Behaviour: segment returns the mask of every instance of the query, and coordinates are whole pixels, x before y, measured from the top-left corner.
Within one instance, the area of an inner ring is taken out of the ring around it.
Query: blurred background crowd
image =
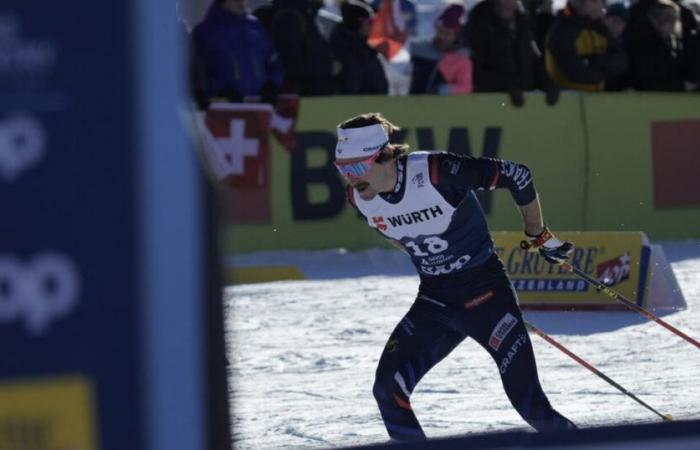
[[[404,95],[421,94],[462,95],[478,92],[506,92],[515,106],[523,105],[525,91],[542,91],[551,105],[557,102],[560,91],[654,91],[697,92],[700,81],[700,4],[695,0],[643,0],[608,3],[604,0],[569,0],[564,3],[547,0],[240,0],[215,0],[202,6],[201,17],[184,19],[192,54],[192,88],[198,104],[204,108],[213,97],[235,102],[251,99],[274,103],[281,93],[294,93],[304,96],[346,95]]]

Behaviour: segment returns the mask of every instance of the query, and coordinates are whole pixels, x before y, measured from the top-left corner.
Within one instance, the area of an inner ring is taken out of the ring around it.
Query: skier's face
[[[387,179],[388,175],[387,166],[394,161],[377,162],[377,158],[381,156],[382,150],[369,159],[358,161],[353,160],[347,161],[337,161],[337,165],[344,178],[350,186],[358,192],[363,200],[370,200],[375,197],[382,187],[387,185]],[[343,170],[343,167],[357,165],[359,164],[367,166],[360,176],[357,171],[352,174],[350,170]]]

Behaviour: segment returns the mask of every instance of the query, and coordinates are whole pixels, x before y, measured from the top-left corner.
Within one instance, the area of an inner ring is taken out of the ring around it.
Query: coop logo
[[[0,326],[16,322],[23,322],[28,333],[36,337],[44,335],[48,330],[51,323],[70,314],[77,304],[81,289],[80,275],[77,266],[66,256],[59,253],[46,252],[38,255],[25,262],[6,254],[0,254]]]
[[[596,270],[598,280],[602,283],[608,286],[614,286],[628,279],[629,279],[631,270],[629,253],[625,251],[622,255],[612,259],[598,264]]]
[[[387,219],[393,227],[399,227],[405,225],[412,225],[410,224],[431,220],[444,214],[439,205],[435,205],[434,207],[427,208],[420,210],[394,216],[387,217]]]
[[[46,152],[46,134],[44,126],[35,118],[29,115],[13,115],[0,120],[0,180],[7,182],[13,182],[25,171],[38,164]]]

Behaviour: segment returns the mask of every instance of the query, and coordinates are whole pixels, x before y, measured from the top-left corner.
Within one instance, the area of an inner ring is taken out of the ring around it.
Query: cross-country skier
[[[378,364],[373,392],[389,435],[394,440],[423,440],[425,435],[411,407],[410,396],[420,379],[468,336],[474,339],[494,358],[508,399],[525,421],[537,430],[561,430],[577,428],[572,422],[553,409],[540,385],[533,350],[522,317],[515,292],[494,247],[482,209],[474,192],[483,189],[507,188],[521,211],[527,240],[550,262],[565,261],[573,248],[572,243],[559,241],[544,224],[538,197],[528,166],[514,162],[431,151],[419,151],[407,154],[408,145],[390,143],[388,136],[398,128],[377,112],[354,117],[339,124],[335,164],[347,183],[349,201],[366,219],[369,225],[408,253],[420,276],[420,283],[416,300],[389,337]]]

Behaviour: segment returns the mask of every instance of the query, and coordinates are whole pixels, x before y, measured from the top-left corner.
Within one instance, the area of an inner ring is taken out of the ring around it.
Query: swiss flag
[[[268,179],[266,171],[269,155],[269,136],[272,113],[272,107],[266,104],[237,104],[213,103],[205,114],[202,130],[206,143],[206,150],[210,165],[220,180],[231,186],[263,187],[267,185]]]
[[[213,103],[203,115],[198,116],[198,125],[204,141],[203,149],[210,169],[221,182],[231,188],[224,191],[227,220],[233,223],[252,223],[269,222],[271,216],[270,212],[269,185],[270,175],[269,138],[274,108],[267,104],[241,103],[230,104],[226,103]]]
[[[271,216],[270,209],[270,135],[274,136],[279,143],[288,151],[293,150],[296,145],[295,127],[300,103],[299,95],[281,95],[274,107],[265,103],[246,102],[242,103],[212,103],[207,111],[197,115],[197,126],[204,142],[203,151],[210,170],[219,181],[231,188],[224,191],[227,218],[233,223],[252,223],[269,222]]]

